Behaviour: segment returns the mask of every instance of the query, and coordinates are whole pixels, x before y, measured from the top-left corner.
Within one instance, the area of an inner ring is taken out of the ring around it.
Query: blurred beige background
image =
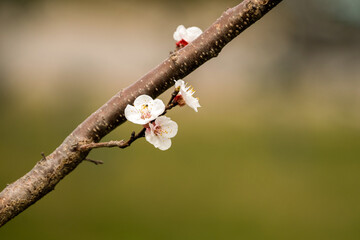
[[[185,79],[195,87],[202,106],[197,114],[188,108],[175,108],[168,115],[179,124],[179,133],[173,140],[173,147],[165,152],[159,151],[142,139],[126,150],[104,149],[91,151],[90,158],[103,160],[106,164],[98,166],[85,162],[61,182],[54,191],[0,229],[0,239],[182,239],[360,239],[360,162],[360,3],[356,0],[337,1],[313,0],[300,1],[284,0],[280,5],[234,40],[214,59],[204,65]],[[236,1],[81,1],[9,0],[0,2],[0,129],[1,133],[0,188],[22,176],[33,167],[40,158],[40,152],[51,153],[75,127],[119,90],[129,85],[165,59],[174,47],[173,32],[178,25],[195,26],[205,29],[229,7],[236,5]],[[104,140],[127,138],[132,130],[139,130],[136,125],[125,123]],[[159,97],[165,101],[169,99],[170,91]]]

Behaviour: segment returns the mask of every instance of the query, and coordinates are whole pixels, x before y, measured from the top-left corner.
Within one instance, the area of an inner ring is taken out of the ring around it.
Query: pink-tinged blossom
[[[159,148],[161,150],[166,150],[170,148],[171,146],[171,139],[169,138],[172,138],[176,135],[178,130],[178,126],[176,122],[173,121],[169,118],[165,116],[159,116],[154,122],[150,123],[148,128],[146,128],[145,135],[145,137],[147,141],[155,146],[155,148]]]
[[[199,100],[198,98],[193,97],[193,95],[195,92],[195,91],[191,86],[187,86],[183,80],[179,80],[175,81],[175,88],[179,89],[179,93],[178,94],[175,98],[174,101],[177,101],[180,106],[187,105],[193,109],[194,109],[194,111],[198,112],[197,108],[200,107]]]
[[[202,34],[202,30],[200,28],[196,27],[192,27],[186,28],[182,25],[179,25],[173,35],[173,38],[177,41],[176,45],[179,47],[185,46],[189,43],[193,41]]]
[[[165,108],[164,104],[161,100],[157,99],[153,100],[150,96],[146,95],[142,95],[138,97],[137,97],[134,102],[134,106],[130,105],[126,105],[128,106],[125,108],[125,115],[126,119],[136,124],[139,124],[144,125],[155,119],[164,112]]]

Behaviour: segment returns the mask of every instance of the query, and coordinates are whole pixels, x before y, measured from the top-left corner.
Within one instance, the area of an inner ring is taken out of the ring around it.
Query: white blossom
[[[177,42],[178,40],[177,45],[181,44],[184,45],[184,46],[193,41],[202,34],[202,30],[199,28],[194,26],[192,27],[186,28],[182,25],[179,25],[173,35],[173,37]]]
[[[149,123],[149,127],[146,129],[145,133],[145,137],[147,141],[155,146],[155,148],[159,148],[161,150],[166,150],[170,148],[171,144],[171,139],[169,138],[172,138],[176,135],[178,130],[178,126],[176,122],[173,121],[169,118],[165,116],[159,116],[153,123]]]
[[[185,105],[185,104],[194,109],[194,111],[198,112],[197,108],[200,107],[199,100],[198,98],[193,97],[193,95],[195,92],[195,91],[191,86],[187,86],[183,80],[179,80],[175,81],[175,88],[179,88],[179,92],[175,99],[178,103],[181,106]]]
[[[125,115],[126,119],[134,123],[143,125],[146,124],[155,119],[164,112],[165,108],[164,104],[161,100],[157,99],[153,100],[150,96],[146,95],[140,95],[142,96],[137,97],[134,102],[134,106],[130,105],[126,105],[128,106],[125,108]]]

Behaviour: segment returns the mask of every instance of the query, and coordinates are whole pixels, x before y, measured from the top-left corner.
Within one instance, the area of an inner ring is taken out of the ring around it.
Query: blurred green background
[[[210,239],[360,239],[360,67],[360,3],[356,0],[339,1],[311,0],[304,1],[284,0],[279,6],[229,44],[216,59],[210,61],[185,79],[195,87],[202,106],[197,113],[188,108],[175,108],[168,115],[179,124],[179,131],[170,150],[162,152],[141,139],[128,149],[102,149],[91,151],[90,158],[105,161],[104,165],[98,166],[85,162],[58,184],[55,190],[0,229],[0,239],[124,239],[191,240]],[[0,189],[28,172],[41,157],[40,152],[51,153],[75,127],[119,90],[129,85],[163,60],[174,47],[173,32],[178,25],[197,26],[205,29],[229,7],[236,5],[237,1],[139,1],[135,2],[109,1],[43,1],[9,0],[0,2],[0,128],[1,134]],[[140,129],[135,124],[125,123],[103,140],[127,138],[131,131]],[[160,96],[165,102],[169,99],[170,91]]]

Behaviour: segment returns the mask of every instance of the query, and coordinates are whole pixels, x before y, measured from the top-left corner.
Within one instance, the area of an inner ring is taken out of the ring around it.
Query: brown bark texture
[[[90,150],[80,151],[79,145],[99,142],[103,137],[125,121],[124,110],[127,104],[132,104],[137,96],[146,94],[154,98],[158,96],[173,85],[175,80],[182,79],[210,59],[217,56],[224,46],[277,5],[282,0],[245,0],[238,5],[225,11],[219,18],[194,41],[183,48],[173,53],[161,63],[130,86],[120,91],[101,107],[92,114],[71,133],[56,150],[41,160],[25,175],[7,186],[0,194],[0,227],[53,190],[57,183],[76,168],[86,157]]]

